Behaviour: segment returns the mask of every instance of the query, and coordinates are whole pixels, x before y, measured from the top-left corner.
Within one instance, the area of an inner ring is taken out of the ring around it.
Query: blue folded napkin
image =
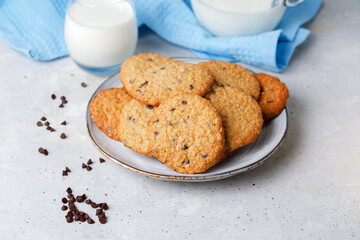
[[[279,72],[286,68],[296,47],[306,40],[311,31],[300,27],[316,15],[322,3],[322,0],[307,0],[295,7],[287,9],[279,25],[272,31],[252,36],[238,37],[217,37],[213,35],[200,25],[192,11],[189,0],[134,0],[135,7],[139,25],[144,24],[166,40],[173,43],[193,50],[200,57],[236,62],[235,61],[247,63],[272,71]],[[68,55],[63,35],[65,14],[67,1],[61,0],[15,0],[2,0],[0,4],[0,37],[13,48],[36,60],[47,61]]]

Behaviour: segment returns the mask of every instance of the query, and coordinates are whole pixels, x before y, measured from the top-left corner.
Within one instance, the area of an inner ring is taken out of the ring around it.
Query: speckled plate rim
[[[88,102],[86,112],[86,120],[87,132],[89,136],[91,141],[97,149],[99,151],[106,157],[111,160],[115,163],[125,168],[140,174],[157,179],[166,180],[176,181],[193,182],[201,182],[219,180],[227,178],[238,174],[244,172],[251,170],[259,166],[275,152],[280,146],[283,142],[286,136],[288,128],[288,116],[287,107],[282,111],[285,112],[286,124],[283,134],[280,140],[274,148],[270,152],[260,159],[252,163],[242,167],[233,170],[215,174],[211,174],[207,176],[178,176],[165,174],[161,174],[153,173],[148,171],[142,170],[127,164],[116,158],[107,153],[104,149],[97,144],[90,129],[89,121],[92,121],[89,111],[90,102],[95,96],[99,91],[103,89],[103,85],[104,85],[114,76],[110,76],[102,82],[99,86],[95,91]],[[178,60],[186,59],[184,60],[203,61],[207,61],[210,59],[204,59],[185,57],[172,57]],[[252,73],[254,71],[248,70]]]

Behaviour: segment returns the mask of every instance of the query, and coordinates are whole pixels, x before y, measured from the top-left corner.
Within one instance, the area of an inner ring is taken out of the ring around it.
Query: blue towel
[[[192,11],[189,0],[134,0],[139,25],[144,24],[169,42],[191,49],[200,57],[236,62],[237,61],[246,63],[275,72],[283,71],[288,65],[295,48],[306,40],[311,31],[300,27],[314,17],[322,4],[322,0],[307,0],[295,7],[287,9],[279,25],[272,31],[252,36],[227,38],[214,36],[200,25]],[[65,14],[67,1],[61,0],[2,0],[0,4],[0,37],[13,48],[36,60],[47,61],[68,55],[63,35]]]

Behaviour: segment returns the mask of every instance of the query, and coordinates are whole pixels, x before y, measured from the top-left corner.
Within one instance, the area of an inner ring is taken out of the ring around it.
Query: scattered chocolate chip
[[[105,214],[104,216],[100,215],[102,216],[99,216],[99,221],[101,224],[105,224],[107,222],[106,219]]]
[[[161,67],[160,70],[161,70],[165,69],[165,65],[164,67]]]
[[[148,85],[148,81],[146,81],[140,85],[139,88],[143,88],[141,87]]]
[[[66,100],[66,97],[65,96],[61,96],[60,99],[62,100]]]
[[[102,163],[106,161],[102,158],[99,158],[100,163]]]
[[[53,131],[54,133],[55,129],[49,126],[49,129],[52,133]]]
[[[91,202],[91,207],[94,208],[98,208],[98,204],[94,203],[96,202]]]
[[[66,198],[64,198],[66,197],[62,198],[62,202],[65,203],[67,203],[68,202]]]
[[[85,88],[86,86],[87,88],[87,84],[83,82],[81,83],[81,87]]]
[[[47,120],[44,116],[43,118],[42,116],[41,121],[46,121]]]
[[[153,109],[153,106],[151,105],[147,105],[147,107],[145,108],[149,109]]]
[[[226,68],[224,66],[222,70],[225,70]]]
[[[167,88],[167,91],[171,92],[173,90],[171,88]]]
[[[47,156],[48,154],[48,150],[46,149],[44,149],[44,155]]]
[[[66,172],[71,172],[71,171],[67,166],[65,169]]]
[[[56,99],[56,95],[54,94],[52,94],[51,97],[54,101]]]
[[[154,60],[149,58],[146,60],[152,62]]]
[[[76,199],[76,201],[80,203],[84,201],[84,200],[83,196],[77,196]]]
[[[187,101],[183,100],[181,102],[182,105],[186,105],[187,103]]]
[[[73,217],[67,216],[66,217],[66,221],[69,223],[73,222]]]
[[[62,211],[64,211],[68,210],[68,207],[65,205],[64,204],[61,208]]]
[[[80,222],[85,222],[86,221],[84,216],[80,216]]]
[[[192,90],[194,88],[193,85],[190,85],[189,88],[189,90]]]
[[[98,216],[102,214],[103,213],[103,209],[97,209],[96,212],[96,216]]]
[[[68,211],[66,216],[74,217],[72,216],[74,216],[73,211]]]
[[[74,219],[75,221],[79,221],[80,220],[80,216],[79,215],[75,215]]]
[[[72,190],[69,186],[66,190],[67,193],[70,194],[72,193]]]
[[[188,146],[187,145],[183,145],[183,148],[181,149],[186,150],[188,149]]]
[[[67,176],[68,175],[66,171],[62,171],[62,176]]]
[[[102,209],[107,210],[110,208],[108,206],[107,203],[102,203],[101,206]]]
[[[45,149],[41,147],[38,149],[38,152],[45,155],[46,157],[48,155],[48,151]]]
[[[86,169],[87,171],[91,171],[93,169],[89,166],[87,166]]]
[[[184,160],[182,164],[189,164],[190,163],[189,159],[185,159],[187,160]]]
[[[71,192],[72,194],[72,190],[69,186],[66,190],[66,192],[70,194]]]
[[[76,210],[76,206],[75,206],[74,202],[71,201],[68,203],[70,211],[75,211]]]
[[[44,152],[44,150],[41,146],[38,150],[38,152],[43,154]]]
[[[154,134],[156,137],[159,133],[158,132],[154,132]]]
[[[85,169],[87,166],[85,163],[82,163],[82,169]]]
[[[157,119],[153,122],[156,123],[160,122],[159,121],[159,119]]]
[[[51,127],[50,126],[46,126],[48,127],[45,129],[50,131]]]
[[[70,195],[69,199],[71,202],[75,202],[76,199],[75,198],[71,193],[71,197]]]
[[[87,162],[88,165],[91,165],[93,163],[91,159],[90,158]]]
[[[61,133],[60,137],[61,139],[65,139],[67,137],[65,133]]]
[[[67,125],[67,123],[68,122],[64,121],[60,124],[63,125]]]
[[[201,154],[201,157],[206,158],[208,155],[208,153],[203,153],[205,154]]]
[[[37,124],[38,127],[42,127],[43,125],[44,124],[40,121],[38,121]]]
[[[267,103],[272,103],[274,101],[272,100],[268,100]]]
[[[222,84],[221,84],[218,86],[223,88],[226,87]]]
[[[175,110],[175,108],[173,108],[169,110],[171,112]]]
[[[90,218],[86,221],[90,224],[94,224],[96,222],[92,219]]]
[[[46,126],[50,126],[50,124],[47,120],[47,123],[46,121],[44,125]]]
[[[135,79],[132,79],[129,81],[131,85],[132,84],[135,82]]]
[[[63,108],[64,106],[64,104],[62,102],[59,106],[59,108]]]
[[[92,203],[91,199],[88,199],[84,202],[87,204],[91,204]]]
[[[79,215],[82,216],[86,215],[85,214],[85,212],[79,211]]]

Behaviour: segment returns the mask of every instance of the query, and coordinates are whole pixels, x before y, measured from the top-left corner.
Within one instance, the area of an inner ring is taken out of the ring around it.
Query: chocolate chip
[[[62,198],[62,202],[65,203],[67,203],[68,202],[66,198],[64,198],[66,197]]]
[[[82,216],[86,215],[85,214],[85,212],[79,211],[79,215]]]
[[[46,121],[47,120],[44,116],[43,118],[42,116],[41,121]]]
[[[205,154],[201,154],[201,157],[206,158],[208,155],[208,153],[203,153]]]
[[[81,83],[81,87],[85,88],[86,86],[87,88],[87,84],[83,82]]]
[[[62,211],[64,211],[68,210],[68,207],[65,205],[64,204],[61,208]]]
[[[61,139],[65,139],[67,137],[65,133],[61,133],[60,137]]]
[[[38,152],[43,154],[44,152],[44,150],[41,146],[38,150]]]
[[[70,194],[72,193],[72,190],[69,186],[66,190],[67,193]]]
[[[152,62],[154,60],[149,58],[146,60]]]
[[[66,97],[65,96],[61,96],[60,99],[62,100],[66,100]]]
[[[96,212],[96,216],[98,216],[102,214],[103,213],[103,209],[97,209]]]
[[[148,85],[148,81],[146,81],[140,85],[139,88],[143,88],[141,87]]]
[[[188,149],[188,146],[187,145],[183,145],[183,148],[181,149],[186,150]]]
[[[160,122],[159,121],[159,119],[157,119],[153,122],[156,123]]]
[[[38,121],[37,124],[38,128],[39,127],[43,126],[42,122],[40,121]]]
[[[134,119],[133,117],[132,122],[135,123],[136,121],[135,117]]]
[[[62,171],[62,176],[67,176],[68,175],[66,171]]]
[[[76,198],[75,200],[75,197],[71,194],[69,198],[69,199],[71,202],[75,202]]]
[[[94,224],[96,222],[92,219],[90,218],[87,220],[88,224]]]
[[[88,199],[84,202],[87,204],[91,204],[92,203],[91,199]]]
[[[102,203],[101,206],[102,209],[107,210],[110,208],[108,206],[107,203]]]
[[[51,127],[50,126],[46,126],[48,127],[45,129],[50,131]]]
[[[93,169],[89,166],[87,166],[86,169],[87,171],[91,171]]]
[[[175,110],[175,108],[173,108],[169,110],[171,112]]]
[[[84,201],[84,200],[83,196],[77,196],[76,199],[76,201],[80,203]]]
[[[192,90],[194,88],[193,85],[190,85],[189,88],[189,90]]]
[[[218,86],[224,88],[224,86],[225,85],[221,84]]]
[[[91,207],[94,208],[98,208],[98,204],[94,203],[96,202],[91,202]]]
[[[182,164],[189,164],[190,163],[189,159],[187,159],[183,161]]]
[[[56,95],[54,94],[52,94],[51,97],[54,101],[56,99]]]
[[[131,85],[132,84],[135,82],[135,79],[132,79],[129,81]]]
[[[65,169],[66,172],[71,172],[71,171],[67,166]]]
[[[64,121],[60,124],[63,125],[67,125],[67,123],[68,122]]]
[[[165,69],[165,65],[164,67],[161,67],[160,70],[161,70]]]
[[[49,126],[49,129],[52,133],[53,131],[54,133],[55,129]]]
[[[80,220],[80,216],[79,215],[75,215],[74,219],[75,221],[79,221]]]
[[[106,222],[106,217],[104,213],[99,216],[99,221],[101,224],[105,224]]]
[[[69,223],[73,222],[73,217],[67,216],[66,217],[66,221]]]
[[[224,66],[222,70],[225,70],[226,68]]]
[[[149,109],[153,109],[153,106],[151,105],[147,105],[147,107],[145,108]]]
[[[274,101],[272,100],[268,100],[267,103],[272,103]]]
[[[88,165],[91,165],[93,163],[91,159],[90,158],[87,162]]]
[[[84,216],[80,216],[80,222],[85,222],[86,221]]]
[[[46,121],[44,125],[46,126],[50,126],[50,124],[47,120],[47,123]]]
[[[63,108],[64,106],[64,104],[62,102],[59,106],[59,108]]]
[[[156,137],[159,133],[158,132],[154,132],[154,134]]]
[[[72,216],[74,216],[73,211],[68,211],[66,216],[74,217]]]
[[[76,206],[75,206],[74,202],[71,201],[68,203],[70,211],[75,211],[76,210]]]
[[[87,166],[85,163],[82,163],[82,169],[85,169]]]
[[[181,102],[182,105],[186,105],[187,103],[187,101],[183,100]]]
[[[100,163],[102,163],[106,161],[102,158],[99,158]]]
[[[44,153],[43,153],[46,157],[48,154],[48,150],[46,149],[44,149]]]
[[[171,88],[167,88],[167,91],[171,92],[172,91]]]

